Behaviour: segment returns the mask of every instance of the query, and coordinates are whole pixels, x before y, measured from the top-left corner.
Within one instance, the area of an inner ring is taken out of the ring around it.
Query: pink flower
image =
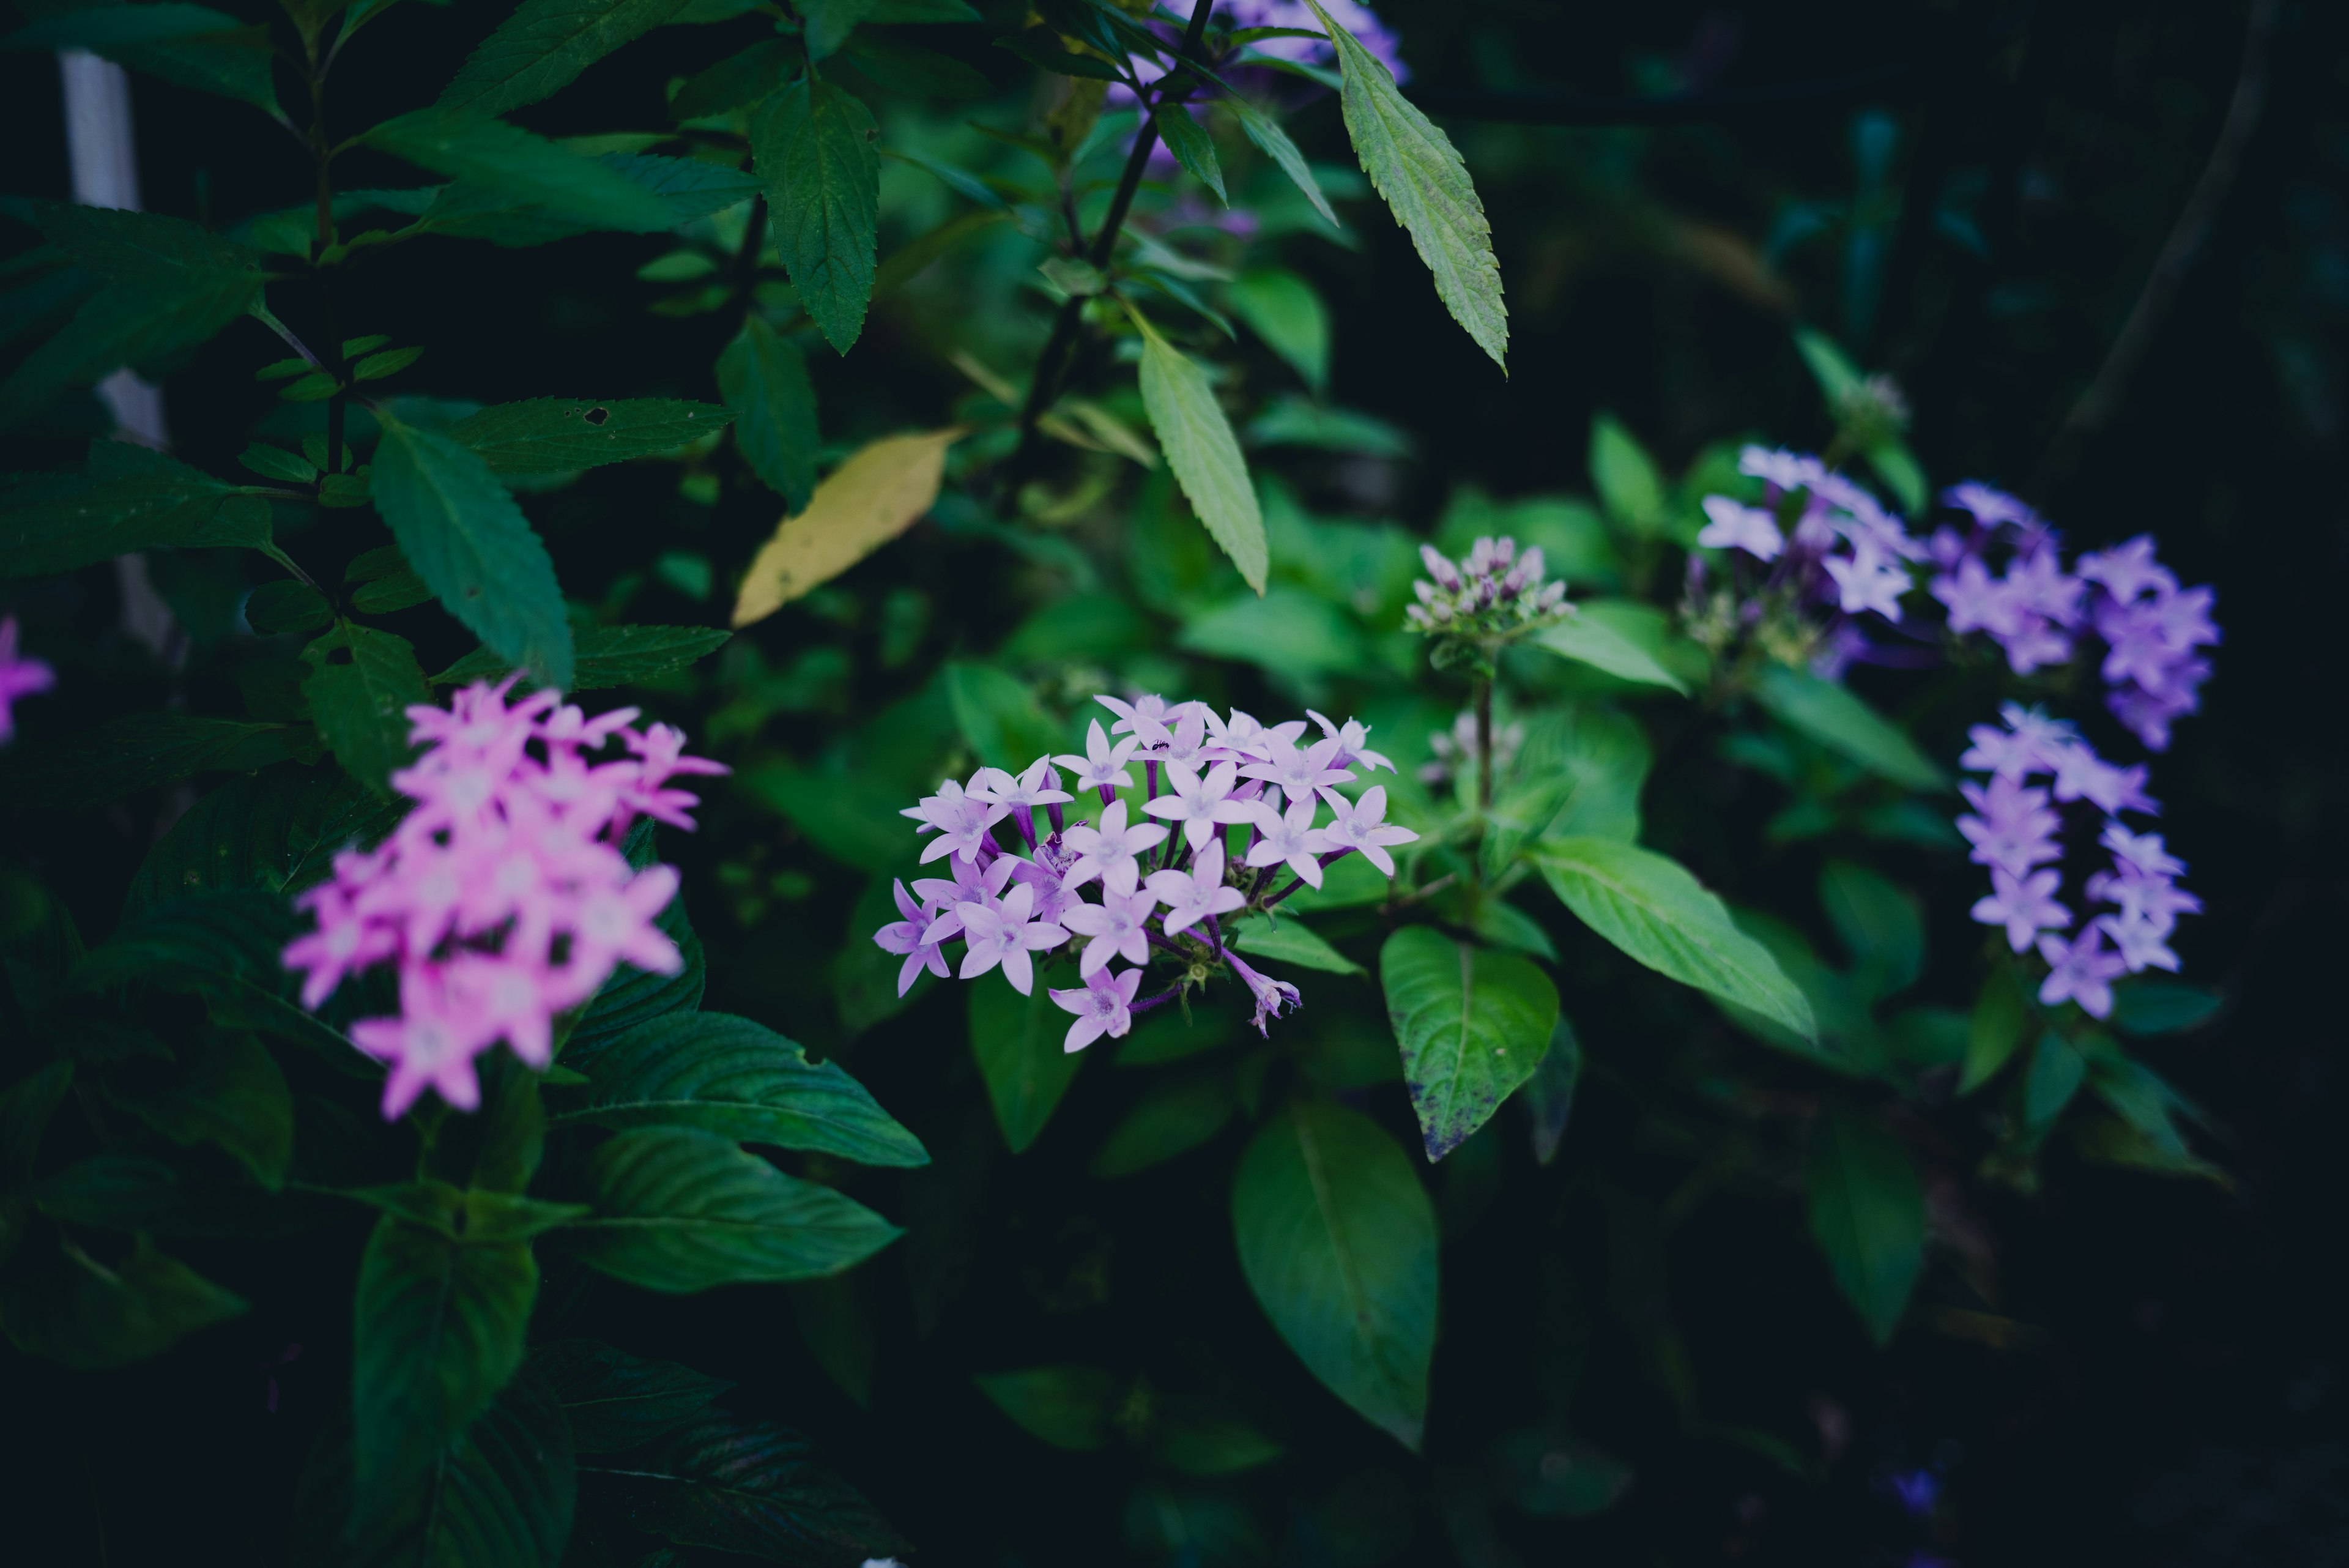
[[[1075,1053],[1103,1035],[1117,1039],[1126,1034],[1131,1027],[1131,1008],[1144,973],[1139,967],[1116,973],[1103,967],[1090,973],[1084,989],[1050,989],[1049,998],[1058,1006],[1078,1016],[1064,1036],[1064,1053]]]

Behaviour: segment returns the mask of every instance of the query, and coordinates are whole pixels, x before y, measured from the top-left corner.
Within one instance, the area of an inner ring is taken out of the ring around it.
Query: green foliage
[[[1926,1217],[1923,1190],[1904,1145],[1868,1116],[1837,1107],[1822,1117],[1813,1130],[1807,1179],[1811,1231],[1826,1256],[1837,1287],[1859,1314],[1878,1344],[1890,1340],[1922,1267]]]
[[[695,1419],[732,1385],[671,1362],[641,1359],[591,1339],[564,1339],[540,1345],[532,1352],[528,1362],[564,1412],[574,1449],[580,1454],[603,1454],[636,1449]]]
[[[1141,384],[1144,405],[1168,464],[1208,532],[1259,596],[1265,594],[1268,562],[1262,514],[1235,435],[1205,371],[1160,336],[1140,311],[1128,309],[1143,338]]]
[[[874,142],[878,133],[870,109],[854,95],[811,74],[764,103],[752,117],[751,143],[754,160],[765,180],[779,248],[803,304],[832,347],[844,355],[861,334],[873,289],[877,241],[879,161]]]
[[[1061,1050],[1065,1015],[1053,1007],[1041,982],[1023,998],[999,976],[985,977],[969,987],[968,1024],[972,1046],[1003,1139],[1015,1155],[1028,1148],[1043,1130],[1082,1064],[1083,1055]]]
[[[1774,666],[1764,672],[1754,688],[1754,697],[1774,717],[1834,752],[1898,784],[1912,790],[1934,790],[1947,787],[1941,771],[1920,752],[1909,737],[1847,688],[1795,670]]]
[[[1549,1047],[1558,1007],[1556,987],[1538,967],[1524,959],[1446,940],[1430,928],[1411,926],[1390,936],[1380,954],[1380,971],[1389,1015],[1402,1054],[1404,1075],[1431,1162],[1443,1159],[1493,1116],[1504,1100],[1531,1076]]]
[[[83,474],[40,476],[20,481],[8,493],[5,520],[0,520],[0,578],[31,577],[57,574],[128,552],[165,546],[266,548],[273,539],[268,504],[239,487],[223,484],[173,459],[123,441],[93,441]]]
[[[0,1323],[17,1349],[76,1370],[91,1371],[123,1366],[158,1355],[191,1334],[248,1311],[248,1303],[139,1238],[129,1254],[108,1264],[68,1242],[40,1256],[21,1257],[0,1287]]]
[[[397,635],[347,622],[305,649],[304,661],[312,667],[301,688],[319,736],[346,772],[388,798],[393,794],[388,775],[411,759],[407,708],[430,703],[430,693],[411,644]]]
[[[863,1496],[814,1460],[807,1439],[770,1421],[752,1422],[714,1412],[619,1465],[585,1464],[582,1473],[600,1485],[631,1525],[679,1545],[759,1556],[781,1562],[847,1563],[905,1551],[907,1544]]]
[[[474,51],[438,100],[440,109],[487,116],[501,114],[545,99],[575,78],[586,67],[665,21],[680,9],[685,0],[526,0]]]
[[[763,483],[783,496],[792,512],[804,511],[815,485],[819,435],[815,396],[802,353],[791,339],[776,333],[763,319],[752,315],[717,362],[718,381],[733,417],[736,440],[746,462]]]

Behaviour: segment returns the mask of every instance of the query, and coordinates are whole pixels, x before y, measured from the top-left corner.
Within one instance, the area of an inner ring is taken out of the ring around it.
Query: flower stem
[[[1492,679],[1486,675],[1476,680],[1474,697],[1478,753],[1478,807],[1480,815],[1488,814],[1492,806],[1495,789],[1495,764],[1492,716]]]

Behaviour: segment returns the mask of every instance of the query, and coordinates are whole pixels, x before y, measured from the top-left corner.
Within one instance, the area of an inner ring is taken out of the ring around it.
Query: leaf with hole
[[[545,398],[493,405],[462,419],[448,433],[498,474],[530,475],[570,472],[626,460],[670,452],[713,435],[734,417],[726,410],[702,403],[670,400],[592,400]]]

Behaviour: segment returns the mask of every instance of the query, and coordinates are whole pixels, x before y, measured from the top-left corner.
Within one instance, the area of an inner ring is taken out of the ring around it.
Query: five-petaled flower
[[[1076,1053],[1103,1035],[1118,1039],[1129,1032],[1132,1021],[1131,1012],[1144,973],[1138,968],[1117,972],[1102,967],[1087,972],[1085,988],[1050,990],[1050,999],[1059,1007],[1077,1015],[1063,1039],[1064,1053]]]
[[[1333,821],[1319,830],[1316,848],[1321,854],[1358,851],[1389,878],[1395,875],[1395,865],[1386,846],[1415,841],[1420,836],[1413,830],[1384,823],[1387,797],[1384,785],[1373,785],[1365,790],[1358,802],[1346,804],[1341,797],[1332,800]]]

